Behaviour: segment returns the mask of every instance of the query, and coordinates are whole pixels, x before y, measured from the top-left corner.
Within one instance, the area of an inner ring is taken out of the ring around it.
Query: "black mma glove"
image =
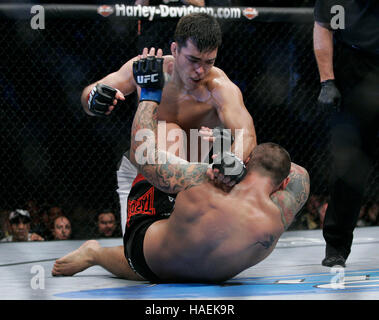
[[[159,104],[161,100],[162,92],[163,87],[165,82],[164,78],[163,67],[163,58],[157,58],[153,56],[148,56],[147,58],[143,58],[139,60],[133,62],[133,72],[134,78],[136,82],[141,88],[141,94],[140,101],[145,101],[145,100],[157,102]]]
[[[339,111],[340,106],[341,102],[341,95],[338,89],[335,85],[335,81],[333,80],[326,80],[321,82],[321,90],[318,99],[318,105],[325,111],[332,109]]]
[[[113,103],[117,90],[113,88],[103,84],[97,84],[91,91],[88,96],[88,108],[90,112],[97,116],[105,117],[105,114]]]
[[[214,161],[212,165],[212,169],[218,169],[220,173],[222,173],[225,177],[229,177],[231,181],[235,181],[236,184],[240,182],[245,176],[247,172],[246,167],[242,160],[237,157],[236,155],[231,152],[223,152],[222,155],[218,154]]]

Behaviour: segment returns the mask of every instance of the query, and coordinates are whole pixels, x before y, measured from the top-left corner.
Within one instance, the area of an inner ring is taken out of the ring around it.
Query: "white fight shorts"
[[[125,234],[125,230],[127,219],[127,211],[128,197],[134,180],[137,175],[137,169],[130,161],[127,157],[127,154],[124,154],[122,158],[121,163],[117,172],[117,176],[118,186],[117,192],[119,196],[120,206],[120,211],[122,232],[123,236]]]

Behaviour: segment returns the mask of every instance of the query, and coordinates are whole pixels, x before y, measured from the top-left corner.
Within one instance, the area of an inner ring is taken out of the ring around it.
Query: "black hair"
[[[102,209],[98,211],[97,210],[96,217],[96,221],[98,221],[99,216],[105,213],[112,213],[114,216],[116,220],[116,215],[113,209],[111,208],[104,208]]]
[[[222,40],[222,34],[221,29],[219,24],[215,18],[205,13],[193,13],[182,17],[177,24],[174,36],[174,41],[178,44],[178,48],[185,47],[187,40],[191,40],[196,47],[200,52],[204,52],[211,51],[221,46]]]

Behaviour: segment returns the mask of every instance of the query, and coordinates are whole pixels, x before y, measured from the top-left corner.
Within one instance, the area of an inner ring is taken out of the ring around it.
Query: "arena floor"
[[[145,282],[128,281],[115,277],[100,267],[92,267],[72,277],[51,277],[51,271],[54,260],[79,247],[84,241],[73,241],[29,243],[0,243],[0,300],[171,300],[217,300],[221,299],[236,300],[379,300],[379,257],[378,253],[379,237],[379,227],[356,228],[352,251],[345,269],[333,269],[321,266],[320,263],[324,255],[325,244],[320,230],[306,231],[291,231],[284,234],[272,254],[261,263],[243,272],[234,278],[221,285],[197,284],[152,284]],[[103,246],[121,245],[121,239],[99,240]]]

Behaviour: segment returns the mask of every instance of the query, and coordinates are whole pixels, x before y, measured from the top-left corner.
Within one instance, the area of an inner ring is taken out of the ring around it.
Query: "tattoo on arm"
[[[290,180],[285,190],[280,190],[274,193],[271,197],[272,201],[277,205],[280,210],[281,214],[281,218],[284,228],[287,229],[307,200],[309,195],[310,185],[310,181],[308,173],[305,169],[295,164],[292,164],[291,169],[289,176]]]
[[[157,104],[147,101],[140,102],[140,104],[135,115],[132,127],[131,152],[134,156],[133,162],[148,181],[156,187],[166,193],[175,193],[197,185],[207,180],[206,172],[208,168],[208,164],[204,163],[191,163],[180,158],[164,150],[158,150],[156,137],[158,124],[157,117]],[[140,130],[144,130],[145,139],[138,142],[136,138]],[[137,149],[143,145],[145,151],[142,152]]]

